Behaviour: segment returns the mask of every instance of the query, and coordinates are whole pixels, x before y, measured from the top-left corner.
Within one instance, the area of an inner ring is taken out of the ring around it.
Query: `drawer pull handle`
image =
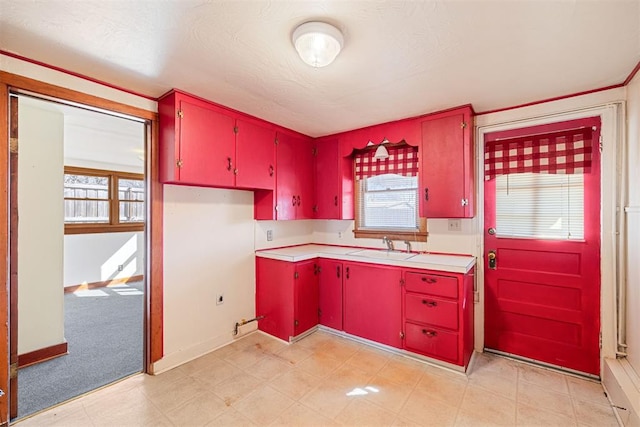
[[[420,279],[424,282],[432,284],[437,282],[437,279],[430,277],[423,277]]]
[[[427,305],[429,307],[437,307],[437,305],[438,305],[436,301],[434,301],[422,300],[422,304]]]
[[[424,329],[422,329],[422,333],[428,337],[431,338],[431,337],[435,337],[437,336],[437,332],[435,331],[431,331]]]

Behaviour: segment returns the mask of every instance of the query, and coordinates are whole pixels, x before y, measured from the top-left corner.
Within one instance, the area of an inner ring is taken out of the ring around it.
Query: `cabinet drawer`
[[[422,326],[407,322],[405,325],[405,347],[409,350],[414,351],[436,358],[455,363],[458,363],[458,334],[451,332],[447,332],[433,327]]]
[[[407,272],[405,276],[405,284],[406,290],[410,292],[425,293],[432,295],[440,296],[448,298],[458,298],[458,282],[457,278],[449,276],[441,276],[432,274],[412,272]]]
[[[436,326],[454,330],[458,330],[458,303],[455,301],[449,301],[431,297],[423,294],[411,294],[407,293],[405,297],[405,316],[407,320],[423,323],[427,323]]]

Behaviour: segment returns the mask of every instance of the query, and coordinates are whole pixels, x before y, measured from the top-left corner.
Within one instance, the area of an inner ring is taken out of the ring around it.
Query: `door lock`
[[[496,257],[497,259],[496,251],[492,250],[490,251],[489,251],[487,255],[488,261],[488,265],[489,269],[491,269],[495,270],[496,268]]]
[[[496,232],[495,228],[489,228],[487,231],[489,235],[493,235],[492,236],[496,234]]]

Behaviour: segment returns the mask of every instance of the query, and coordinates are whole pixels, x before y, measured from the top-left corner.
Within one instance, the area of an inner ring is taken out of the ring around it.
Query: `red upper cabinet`
[[[277,161],[276,188],[277,198],[276,219],[280,220],[303,219],[313,218],[314,193],[313,176],[313,151],[310,138],[283,133],[279,133],[277,139],[276,155]]]
[[[332,139],[317,140],[315,144],[314,151],[315,194],[316,196],[315,209],[315,218],[322,219],[341,219],[342,195],[341,177],[339,159],[339,140],[336,138]]]
[[[474,214],[474,164],[473,119],[471,106],[457,109],[425,117],[422,121],[422,143],[419,149],[420,153],[420,208],[422,217],[431,218],[472,218]]]
[[[235,184],[238,188],[275,190],[276,145],[275,147],[276,133],[274,129],[265,127],[248,120],[242,119],[238,119],[236,123],[236,180]]]
[[[160,180],[165,183],[229,187],[234,185],[235,141],[234,127],[236,118],[221,111],[211,104],[178,92],[172,92],[159,100],[160,144],[161,161]]]

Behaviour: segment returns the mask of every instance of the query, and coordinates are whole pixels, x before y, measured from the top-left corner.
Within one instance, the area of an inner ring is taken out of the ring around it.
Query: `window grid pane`
[[[584,240],[584,175],[580,174],[566,175],[556,175],[529,173],[498,176],[496,180],[496,233],[498,237],[513,237],[576,240]]]
[[[405,177],[393,174],[387,174],[363,179],[359,183],[359,198],[360,202],[358,207],[359,229],[374,229],[408,231],[414,231],[418,228],[418,212],[417,205],[418,181],[417,177]]]

